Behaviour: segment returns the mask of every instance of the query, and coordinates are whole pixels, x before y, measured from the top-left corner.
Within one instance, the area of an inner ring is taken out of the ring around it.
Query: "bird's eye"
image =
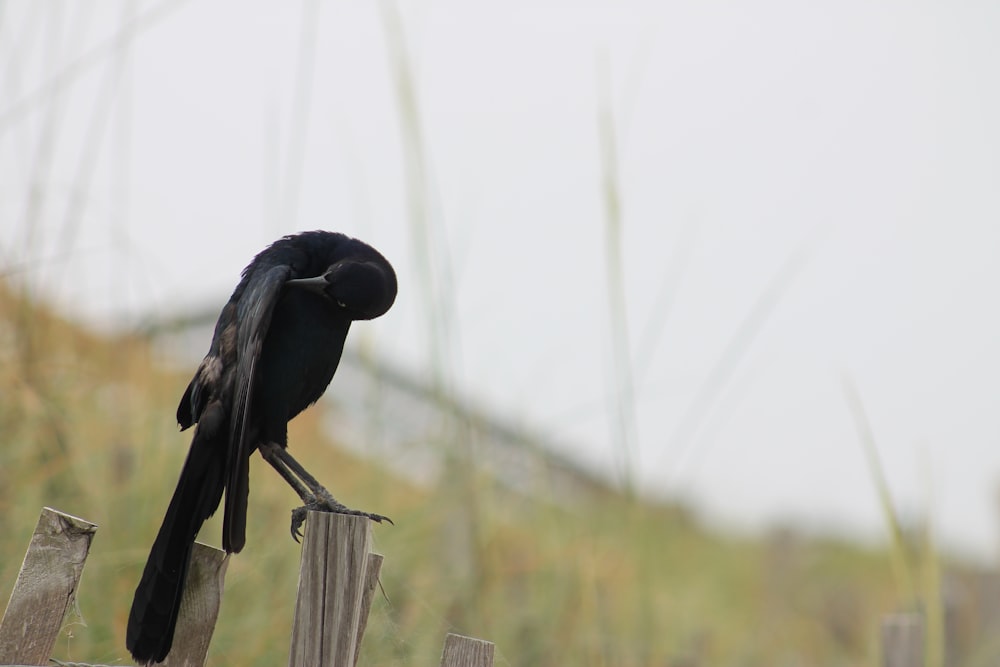
[[[347,307],[345,303],[341,301],[337,300],[339,301],[336,301],[337,305],[343,308],[345,308]]]

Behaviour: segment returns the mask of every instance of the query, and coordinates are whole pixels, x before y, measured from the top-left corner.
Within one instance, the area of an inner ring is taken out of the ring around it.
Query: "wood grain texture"
[[[371,539],[370,519],[364,517],[318,512],[309,512],[303,544],[297,600],[293,623],[289,667],[353,667],[359,635],[359,617],[365,590]]]
[[[203,667],[220,609],[224,585],[224,579],[229,560],[224,551],[196,542],[192,554],[171,651],[162,664],[166,667]]]
[[[353,664],[357,666],[362,641],[367,624],[374,593],[379,584],[379,577],[384,558],[381,554],[369,553],[367,563],[364,586],[362,593],[361,606],[359,612],[359,622]]]
[[[495,646],[492,642],[450,633],[446,637],[441,662],[441,667],[493,667]]]
[[[59,634],[65,614],[73,604],[85,561],[97,526],[85,520],[47,508],[43,508],[32,537],[0,626],[0,664],[19,664],[46,665]]]

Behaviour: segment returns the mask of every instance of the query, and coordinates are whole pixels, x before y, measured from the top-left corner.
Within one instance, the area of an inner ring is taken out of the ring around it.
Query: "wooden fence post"
[[[366,517],[320,512],[309,512],[303,542],[297,600],[293,623],[289,667],[353,667],[360,635],[363,629],[359,618],[366,586],[371,537],[370,520]]]
[[[923,667],[924,663],[925,646],[923,617],[919,614],[913,613],[890,614],[883,618],[881,626],[882,648],[882,667]]]
[[[495,645],[490,642],[451,633],[447,633],[441,661],[441,667],[493,667],[494,659]]]
[[[3,618],[0,622],[0,664],[23,664],[46,665],[59,634],[65,614],[73,603],[85,562],[97,526],[82,519],[44,507],[33,534]]]
[[[170,653],[162,664],[167,667],[200,667],[204,664],[221,605],[224,578],[229,560],[224,551],[196,542],[193,550],[183,593],[174,639]]]

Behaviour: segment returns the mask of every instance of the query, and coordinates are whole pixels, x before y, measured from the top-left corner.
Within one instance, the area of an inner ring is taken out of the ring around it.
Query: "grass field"
[[[349,504],[392,515],[397,525],[375,528],[375,547],[387,557],[381,581],[386,595],[375,600],[362,657],[363,665],[436,664],[445,631],[455,631],[496,641],[500,665],[875,665],[880,614],[913,605],[915,593],[894,574],[890,551],[872,551],[840,542],[803,538],[790,530],[755,539],[712,534],[685,508],[648,505],[611,494],[570,508],[554,499],[516,497],[482,478],[446,477],[434,488],[417,488],[372,464],[351,457],[323,438],[316,407],[291,423],[290,441],[298,457]],[[100,524],[79,593],[77,612],[68,619],[55,658],[112,664],[125,661],[124,628],[132,592],[186,451],[188,434],[178,434],[172,412],[189,376],[169,371],[144,340],[93,336],[30,301],[0,290],[1,355],[0,452],[0,594],[6,599],[39,510],[45,504]],[[222,611],[212,649],[214,664],[273,665],[286,660],[300,549],[287,535],[289,511],[297,499],[277,476],[254,461],[247,549],[230,562]],[[216,516],[202,532],[202,540],[217,545],[220,530]]]

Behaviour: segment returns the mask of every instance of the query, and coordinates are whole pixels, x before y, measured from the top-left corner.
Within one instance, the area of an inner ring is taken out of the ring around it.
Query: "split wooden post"
[[[181,602],[172,648],[166,659],[162,664],[166,667],[201,667],[205,661],[220,609],[225,575],[229,560],[224,551],[196,542],[192,554]]]
[[[449,633],[446,636],[441,662],[441,667],[493,667],[495,646],[492,642],[460,635]]]
[[[357,665],[360,653],[361,642],[366,628],[374,593],[379,583],[379,577],[384,558],[381,554],[369,553],[366,568],[364,587],[362,592],[362,596],[353,665]]]
[[[0,622],[0,664],[23,664],[46,665],[57,640],[66,612],[73,604],[81,575],[97,526],[87,521],[46,507],[42,511],[33,534],[3,618]]]
[[[881,625],[882,651],[882,667],[924,667],[925,639],[923,617],[918,613],[900,613],[884,616]]]
[[[353,667],[363,626],[359,618],[366,588],[375,588],[366,584],[371,538],[370,520],[366,517],[320,512],[309,512],[303,541],[296,609],[294,615],[289,663],[289,667]]]

